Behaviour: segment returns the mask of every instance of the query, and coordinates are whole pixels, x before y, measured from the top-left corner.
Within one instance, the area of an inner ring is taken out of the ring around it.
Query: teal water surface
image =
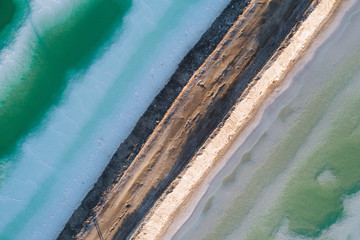
[[[16,6],[13,1],[9,0],[5,0],[0,2],[0,12],[1,10],[0,19],[0,32],[10,23],[14,15],[16,10]]]
[[[28,2],[23,0],[2,0],[0,3],[0,51],[5,46],[11,43],[13,39],[17,29],[21,26],[28,12]]]
[[[12,152],[21,138],[25,135],[40,122],[47,110],[59,100],[68,80],[68,74],[72,71],[84,71],[91,62],[97,52],[110,38],[116,27],[118,27],[122,18],[131,6],[131,1],[124,0],[120,1],[110,0],[102,0],[104,1],[93,0],[85,4],[81,9],[64,21],[40,34],[33,44],[34,48],[30,63],[29,70],[19,74],[16,77],[21,78],[21,82],[16,86],[0,104],[0,132],[2,133],[0,137],[0,159]],[[9,78],[15,77],[10,74]]]

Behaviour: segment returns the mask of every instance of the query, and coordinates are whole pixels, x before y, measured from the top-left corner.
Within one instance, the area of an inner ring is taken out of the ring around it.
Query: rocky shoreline
[[[217,20],[185,58],[166,86],[159,94],[139,121],[131,134],[119,148],[102,175],[66,225],[58,239],[98,239],[98,229],[100,229],[105,239],[127,239],[146,215],[153,205],[186,166],[194,155],[217,127],[226,119],[229,112],[247,87],[255,81],[255,77],[264,67],[295,26],[308,14],[318,1],[314,0],[254,1],[232,1]],[[238,16],[242,16],[242,20],[238,20]],[[229,29],[235,21],[236,25]],[[226,33],[226,41],[222,40]]]

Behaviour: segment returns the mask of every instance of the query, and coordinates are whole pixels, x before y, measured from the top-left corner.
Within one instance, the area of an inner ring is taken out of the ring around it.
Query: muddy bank
[[[133,161],[146,141],[153,132],[156,127],[196,70],[203,64],[206,59],[214,50],[250,1],[251,0],[232,0],[231,2],[203,35],[196,45],[192,48],[179,65],[176,71],[170,79],[168,83],[157,96],[139,120],[131,133],[127,138],[120,146],[101,176],[96,183],[93,188],[84,199],[81,204],[73,214],[60,234],[58,239],[73,239],[81,231],[90,227],[94,223],[93,218],[106,201],[107,194],[117,182],[118,183],[123,174]]]

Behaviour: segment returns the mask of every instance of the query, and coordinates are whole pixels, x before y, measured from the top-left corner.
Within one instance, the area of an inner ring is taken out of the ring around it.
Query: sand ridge
[[[251,0],[231,0],[220,15],[216,19],[182,60],[166,85],[158,94],[144,113],[137,122],[134,128],[128,137],[122,142],[99,178],[78,207],[73,213],[71,217],[58,237],[59,240],[73,238],[81,231],[88,228],[88,226],[94,224],[96,218],[96,214],[106,203],[106,199],[109,198],[108,194],[111,190],[116,182],[118,182],[138,154],[143,145],[152,133],[174,101],[194,73],[214,50],[250,1]]]
[[[252,115],[252,111],[257,107],[259,100],[263,99],[290,66],[286,61],[295,61],[301,51],[285,56],[287,60],[281,64],[282,69],[278,75],[276,71],[267,73],[271,76],[265,82],[258,80],[263,78],[266,73],[272,69],[268,64],[276,51],[299,21],[310,12],[311,7],[315,6],[319,1],[313,0],[302,1],[290,0],[283,2],[276,0],[252,0],[246,9],[211,55],[195,73],[183,89],[154,131],[146,141],[130,166],[124,173],[119,181],[115,181],[100,204],[95,209],[95,216],[98,220],[96,225],[91,221],[86,224],[76,237],[80,239],[98,239],[98,229],[101,229],[104,239],[126,239],[133,231],[163,193],[169,193],[162,199],[165,204],[156,204],[157,208],[151,211],[151,216],[157,216],[154,221],[147,219],[141,227],[139,238],[146,236],[150,239],[155,239],[159,237],[167,223],[167,219],[171,219],[188,195],[201,180],[205,173],[211,169],[212,165]],[[188,169],[173,190],[168,188],[171,184],[184,169]],[[231,115],[227,115],[239,98],[241,99]],[[197,156],[190,166],[188,164],[195,154]],[[160,205],[166,207],[161,211],[156,211]],[[205,142],[206,147],[196,154]],[[262,70],[262,78],[256,78]],[[214,130],[219,134],[211,136]],[[216,128],[221,124],[221,132]],[[226,122],[222,122],[224,118],[228,118]],[[245,105],[238,108],[238,104]],[[277,76],[277,80],[271,77]],[[178,188],[185,184],[184,188]]]
[[[247,125],[265,99],[282,81],[289,70],[304,52],[311,42],[335,11],[341,1],[335,0],[320,0],[315,7],[315,8],[301,24],[290,40],[282,50],[277,52],[273,58],[258,75],[258,80],[248,87],[244,93],[241,100],[235,105],[233,110],[225,122],[205,143],[192,160],[189,167],[183,171],[180,178],[175,183],[170,193],[164,194],[156,204],[132,237],[132,239],[167,239],[171,237],[188,217],[191,212],[188,208],[193,209],[196,201],[191,196],[195,192],[204,184],[204,180],[210,171],[224,154],[231,143]]]

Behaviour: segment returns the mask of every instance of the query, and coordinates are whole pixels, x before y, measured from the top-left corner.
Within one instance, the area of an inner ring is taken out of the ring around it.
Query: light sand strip
[[[304,52],[337,8],[341,1],[337,0],[320,0],[317,6],[301,24],[289,43],[276,57],[270,66],[266,66],[263,71],[259,74],[260,78],[254,85],[248,88],[246,97],[241,101],[236,104],[233,111],[220,130],[213,137],[209,138],[193,159],[189,168],[185,169],[172,192],[165,195],[158,201],[140,226],[136,231],[132,239],[161,239],[170,237],[180,227],[178,219],[181,218],[183,223],[190,215],[196,204],[191,204],[190,211],[186,208],[193,192],[203,184],[203,180],[217,163],[219,158],[223,155],[228,147],[244,128],[254,115],[259,107],[267,96],[279,85],[286,75],[289,70]],[[171,231],[166,231],[174,220],[176,220],[176,227],[172,226]]]

